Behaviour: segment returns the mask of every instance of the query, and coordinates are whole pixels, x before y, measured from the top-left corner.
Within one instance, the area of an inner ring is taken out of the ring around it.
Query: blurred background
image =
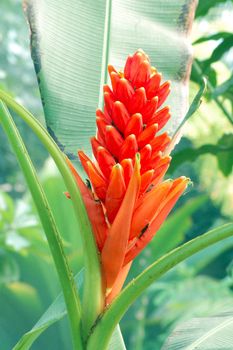
[[[190,101],[197,92],[201,76],[206,75],[208,79],[208,87],[199,111],[186,124],[183,137],[173,154],[169,175],[173,177],[185,175],[192,179],[193,185],[181,199],[162,228],[163,234],[158,234],[150,245],[135,262],[129,277],[135,276],[153,261],[167,251],[186,241],[191,239],[218,225],[231,221],[233,217],[233,69],[233,1],[216,0],[208,1],[202,0],[198,6],[192,33],[194,60],[190,84]],[[58,294],[60,289],[44,235],[21,172],[4,134],[0,128],[0,311],[0,350],[10,350],[22,334],[31,328]],[[146,293],[133,305],[121,322],[121,326],[127,349],[148,350],[160,349],[164,341],[177,323],[195,316],[202,316],[219,311],[233,302],[233,238],[211,247],[178,266],[148,289]],[[28,29],[21,8],[21,0],[1,0],[0,43],[0,87],[12,94],[43,122],[43,114],[35,75],[29,51]],[[75,271],[79,269],[82,263],[81,243],[77,242],[77,234],[74,230],[74,219],[70,203],[63,199],[64,185],[48,155],[32,132],[19,120],[15,119],[40,175],[60,229],[63,233],[66,248]],[[70,349],[69,334],[67,320],[63,320],[50,328],[36,342],[31,349]],[[168,232],[170,238],[164,242],[163,238]]]

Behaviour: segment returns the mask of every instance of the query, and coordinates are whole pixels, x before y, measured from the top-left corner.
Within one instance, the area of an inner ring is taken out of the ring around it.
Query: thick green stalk
[[[107,349],[108,344],[112,334],[116,326],[129,307],[145,290],[149,286],[156,280],[179,263],[203,249],[215,243],[233,235],[233,222],[214,229],[188,242],[166,254],[150,266],[135,279],[131,281],[104,313],[94,329],[92,334],[90,336],[87,348],[89,350],[95,350],[97,343],[99,349],[103,350]]]
[[[61,285],[64,297],[66,303],[67,311],[71,326],[74,349],[82,349],[82,341],[80,325],[81,317],[81,307],[79,298],[70,267],[63,248],[62,239],[57,227],[47,199],[42,187],[39,182],[35,169],[22,139],[14,122],[5,105],[0,100],[0,120],[4,130],[9,140],[20,165],[23,172],[38,212],[42,225],[44,229],[57,271]]]
[[[62,176],[66,186],[72,198],[72,201],[77,219],[78,227],[83,243],[83,248],[85,252],[84,257],[85,272],[83,292],[83,317],[85,314],[85,330],[87,334],[103,307],[103,301],[101,279],[101,273],[99,257],[91,227],[83,201],[79,190],[66,162],[65,157],[47,131],[30,112],[20,105],[6,93],[0,90],[0,98],[26,122],[32,129],[47,149],[54,160]]]

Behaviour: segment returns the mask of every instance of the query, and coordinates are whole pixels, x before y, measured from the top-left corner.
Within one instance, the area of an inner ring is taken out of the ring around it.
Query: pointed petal
[[[112,87],[114,94],[116,94],[117,85],[118,85],[120,78],[117,72],[112,71],[110,74],[110,76]]]
[[[105,140],[106,138],[106,144],[107,148],[112,155],[118,158],[119,158],[119,156],[120,150],[124,140],[123,139],[122,137],[115,127],[111,126],[107,126],[106,129]]]
[[[122,267],[112,288],[112,289],[111,293],[107,296],[106,301],[106,306],[110,304],[116,297],[120,292],[123,286],[129,271],[131,266],[132,262],[131,262],[126,265]]]
[[[126,186],[127,188],[128,186],[128,185],[133,173],[133,164],[132,159],[128,158],[127,159],[123,159],[120,164],[121,164],[124,171],[124,178]]]
[[[166,172],[169,167],[171,161],[171,157],[169,156],[165,156],[167,157],[162,157],[158,164],[154,170],[155,170],[154,175],[152,181],[152,186],[156,186],[157,184],[161,182]]]
[[[104,92],[104,100],[107,111],[110,116],[111,116],[112,112],[113,105],[115,101],[115,100],[112,93],[106,92]]]
[[[102,141],[103,139],[105,143],[106,126],[110,125],[106,122],[105,121],[105,120],[99,117],[96,117],[96,122],[99,134],[100,134]]]
[[[130,100],[125,102],[127,102],[127,107],[128,111],[132,114],[139,112],[141,112],[146,104],[147,98],[146,100],[146,95],[144,87],[141,87],[136,90],[134,94],[132,94]]]
[[[171,85],[170,81],[168,81],[166,82],[160,86],[160,87],[157,93],[158,99],[159,97],[158,108],[163,104],[164,100],[165,101],[171,90],[170,85]]]
[[[143,147],[151,142],[154,138],[158,129],[158,125],[157,124],[153,124],[148,127],[147,126],[139,136],[137,139],[139,149],[143,148]]]
[[[94,168],[93,163],[89,162],[87,162],[88,175],[94,190],[98,198],[104,202],[106,195],[107,188],[107,184],[105,180],[96,170],[96,168]]]
[[[176,203],[179,198],[182,194],[186,188],[188,183],[190,180],[184,177],[182,177],[174,181],[172,188],[169,193],[169,194],[160,209],[161,209],[152,223],[141,235],[137,240],[133,247],[129,250],[124,261],[124,265],[128,264],[131,260],[135,258],[142,250],[151,240],[154,236]]]
[[[108,228],[106,222],[103,210],[103,208],[100,202],[95,201],[92,196],[91,192],[84,183],[76,170],[73,165],[69,160],[70,159],[66,158],[67,163],[71,170],[75,178],[77,185],[78,186],[82,196],[84,204],[86,208],[89,219],[91,223],[97,246],[100,252],[102,249],[107,236],[107,232]]]
[[[135,74],[134,82],[134,86],[137,88],[146,84],[150,77],[151,72],[150,63],[147,61],[149,60],[145,60],[141,62],[138,69],[137,74]]]
[[[124,78],[121,78],[118,83],[116,89],[116,94],[117,100],[122,101],[120,102],[126,103],[134,94],[134,90],[132,86],[128,80]]]
[[[126,61],[126,63],[124,69],[124,74],[125,78],[129,80],[130,78],[130,72],[131,66],[133,59],[133,57],[129,55]]]
[[[130,134],[134,134],[136,137],[142,132],[143,128],[142,116],[140,113],[136,113],[132,115],[127,124],[124,131],[124,136],[126,137],[130,135]]]
[[[141,113],[143,117],[143,123],[145,124],[149,123],[149,125],[154,124],[149,122],[153,116],[156,111],[158,103],[158,97],[156,96],[151,99],[152,100],[147,100],[147,101],[144,107],[141,111]]]
[[[148,82],[145,87],[146,89],[147,98],[150,99],[154,97],[156,93],[159,88],[162,76],[160,73],[157,73],[153,74]]]
[[[165,107],[154,114],[152,119],[149,121],[148,126],[154,123],[157,123],[158,125],[158,131],[161,130],[171,117],[170,110],[169,106],[167,106]]]
[[[124,141],[122,145],[120,150],[119,159],[120,161],[126,158],[129,158],[134,159],[135,156],[138,150],[138,147],[135,135],[133,134],[132,134],[128,136],[127,137]]]
[[[109,185],[107,190],[105,204],[107,216],[111,224],[115,218],[117,213],[119,209],[126,191],[126,188],[124,178],[124,174],[122,166],[120,164],[116,164],[112,169]]]
[[[140,151],[141,167],[141,173],[144,173],[148,166],[149,166],[152,153],[152,148],[150,144],[148,144],[144,146]]]
[[[133,212],[136,200],[138,196],[140,187],[140,163],[139,156],[136,157],[133,175],[132,176],[124,198],[122,202],[121,206],[113,223],[109,231],[104,247],[102,251],[101,258],[103,268],[106,281],[107,290],[107,294],[109,294],[118,275],[121,269],[124,260],[125,254],[127,247],[128,239],[130,231],[130,226]]]
[[[142,195],[147,189],[151,183],[154,173],[154,170],[148,170],[148,171],[144,173],[141,177],[141,182],[140,195]]]
[[[101,143],[101,142],[98,141],[96,137],[92,137],[91,140],[92,149],[95,159],[97,159],[97,151],[98,147],[103,146]]]
[[[130,239],[140,236],[141,234],[148,225],[150,225],[158,211],[161,206],[162,202],[168,193],[172,186],[172,181],[167,181],[162,183],[153,189],[149,192],[145,194],[141,202],[140,206],[138,206],[134,213],[132,220],[131,228]]]
[[[124,133],[125,128],[130,118],[130,116],[125,106],[122,102],[118,101],[115,101],[114,106],[113,104],[112,119],[114,124],[118,129],[120,132]]]
[[[104,176],[101,173],[94,164],[88,156],[82,151],[78,151],[78,155],[81,163],[87,175],[88,176],[89,176],[87,162],[88,162],[92,163],[93,167],[95,170],[99,175],[100,176]]]
[[[153,152],[164,151],[167,146],[168,146],[171,141],[171,139],[168,134],[169,133],[165,132],[164,133],[157,136],[153,139],[150,143],[152,147]]]
[[[148,56],[142,51],[144,50],[139,50],[133,55],[132,59],[132,63],[130,69],[130,74],[129,78],[132,82],[135,87],[137,83],[137,78],[140,68],[141,64],[145,61],[148,61],[149,63],[149,59]]]
[[[98,117],[104,120],[107,124],[111,124],[112,121],[108,113],[104,113],[101,109],[97,109],[96,112],[96,117]]]
[[[100,168],[106,178],[109,178],[112,168],[116,163],[112,155],[103,147],[98,147],[97,152],[97,160]]]

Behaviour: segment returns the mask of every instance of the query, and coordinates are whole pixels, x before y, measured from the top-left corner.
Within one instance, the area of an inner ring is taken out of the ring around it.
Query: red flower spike
[[[123,200],[120,208],[112,225],[109,230],[108,236],[105,242],[101,255],[101,260],[104,272],[106,283],[106,292],[107,296],[110,293],[114,283],[115,282],[124,262],[126,250],[127,249],[128,239],[130,233],[131,221],[135,204],[139,193],[140,187],[140,162],[139,157],[136,157],[136,163],[135,161],[134,171],[128,186],[125,196]]]
[[[139,136],[143,129],[142,115],[139,113],[135,113],[137,114],[133,114],[129,120],[125,128],[124,136],[126,137],[130,135],[130,134],[134,134],[137,138]]]
[[[108,188],[107,190],[105,204],[107,216],[110,223],[112,223],[119,209],[125,194],[126,188],[124,178],[124,174],[122,166],[120,164],[116,164],[112,169]]]
[[[171,139],[166,132],[155,134],[165,126],[170,117],[169,107],[165,107],[158,110],[170,92],[170,82],[161,82],[162,76],[150,63],[149,58],[142,50],[138,50],[134,55],[128,57],[123,71],[117,71],[112,65],[108,67],[112,87],[104,85],[104,109],[96,111],[97,136],[91,139],[92,148],[96,161],[92,162],[81,150],[79,154],[80,160],[91,182],[92,190],[86,187],[79,177],[76,181],[80,189],[93,229],[98,249],[101,254],[103,288],[105,288],[106,305],[110,303],[120,291],[129,270],[132,261],[151,240],[187,186],[188,180],[184,177],[174,180],[162,181],[172,159],[166,155]],[[77,177],[72,167],[70,166],[72,173]]]

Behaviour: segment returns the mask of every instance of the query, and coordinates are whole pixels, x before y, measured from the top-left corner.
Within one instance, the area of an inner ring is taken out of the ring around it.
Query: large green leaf
[[[25,0],[25,7],[31,30],[31,37],[32,55],[39,83],[48,129],[59,145],[70,157],[75,157],[77,148],[88,148],[88,137],[95,134],[95,110],[102,99],[100,86],[105,82],[107,63],[110,62],[118,68],[122,67],[128,54],[133,52],[140,47],[149,54],[152,62],[163,74],[165,78],[171,80],[173,89],[168,101],[172,108],[173,118],[168,130],[175,131],[183,118],[187,108],[187,82],[189,74],[191,60],[190,47],[187,37],[192,21],[197,0],[143,0],[120,0],[116,1],[106,0],[71,0],[67,1],[59,0]]]
[[[60,293],[55,300],[45,312],[31,330],[24,334],[12,350],[27,350],[31,347],[34,342],[44,331],[57,322],[64,318],[67,314],[66,308],[64,300],[63,295]],[[124,342],[120,331],[120,327],[118,325],[114,333],[113,333],[109,347],[109,350],[125,350]],[[83,279],[83,270],[81,270],[79,274],[74,277],[78,287],[82,289]]]
[[[163,350],[173,350],[177,349],[182,350],[182,349],[189,350],[202,350],[213,349],[217,350],[224,349],[232,349],[233,339],[233,314],[232,309],[230,311],[219,315],[210,317],[202,318],[195,318],[178,326],[170,336],[164,345]]]

